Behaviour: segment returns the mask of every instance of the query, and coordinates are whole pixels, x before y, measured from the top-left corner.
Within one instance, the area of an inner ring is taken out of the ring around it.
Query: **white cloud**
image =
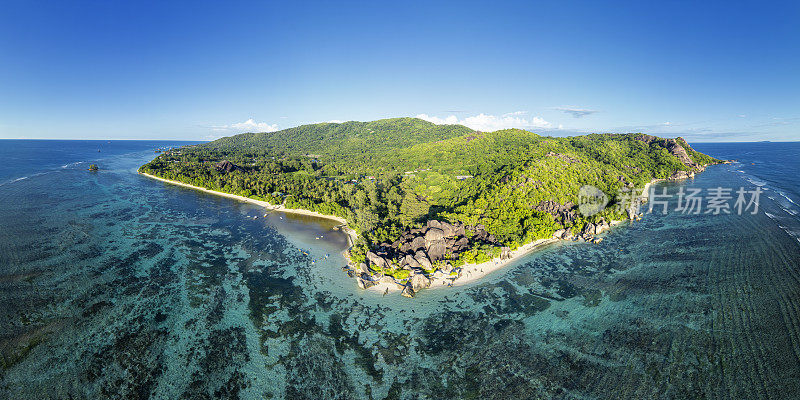
[[[429,116],[426,114],[419,114],[415,117],[438,125],[449,124],[458,124],[460,123],[457,117],[454,115],[449,116],[445,118],[441,118],[437,117]]]
[[[584,116],[593,114],[599,112],[596,110],[586,109],[582,108],[568,107],[555,107],[554,109],[571,115],[575,118],[580,118]]]
[[[211,126],[211,129],[216,132],[231,132],[235,133],[254,132],[273,132],[279,129],[277,124],[270,124],[262,122],[257,122],[252,118],[242,122],[225,125],[219,125]]]
[[[537,116],[530,119],[519,117],[527,112],[516,112],[502,115],[502,116],[489,115],[481,113],[477,115],[467,117],[460,119],[453,114],[444,118],[420,114],[415,117],[437,124],[460,124],[476,130],[488,132],[493,131],[512,128],[547,128],[551,126],[549,122]]]
[[[209,134],[204,137],[203,140],[210,141],[212,141],[220,138],[224,136],[225,135],[215,134]],[[216,132],[216,129],[215,130]]]
[[[262,122],[257,122],[251,118],[243,122],[235,123],[230,125],[230,129],[237,131],[246,132],[273,132],[278,130],[278,124],[270,124]]]

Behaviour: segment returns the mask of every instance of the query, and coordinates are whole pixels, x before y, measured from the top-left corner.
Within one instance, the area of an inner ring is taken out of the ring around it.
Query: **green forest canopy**
[[[545,200],[564,204],[578,204],[578,189],[584,185],[593,185],[608,194],[613,204],[618,192],[629,184],[639,187],[656,178],[666,178],[678,171],[692,171],[693,166],[684,163],[668,149],[668,139],[642,140],[641,134],[594,134],[572,137],[545,137],[518,128],[482,133],[460,125],[437,125],[415,118],[396,118],[367,122],[326,123],[305,125],[269,133],[246,133],[166,152],[140,168],[142,172],[210,189],[249,197],[292,208],[302,208],[345,218],[360,235],[357,255],[380,243],[393,241],[404,231],[433,219],[464,223],[470,226],[481,224],[502,243],[514,247],[540,237],[550,237],[557,228],[580,229],[583,223],[603,218],[620,219],[619,211],[609,207],[601,214],[573,221],[573,226],[563,226],[550,215],[532,208]],[[720,161],[694,151],[682,138],[671,141],[683,147],[693,163],[704,166]],[[215,167],[224,159],[239,167],[229,172]]]

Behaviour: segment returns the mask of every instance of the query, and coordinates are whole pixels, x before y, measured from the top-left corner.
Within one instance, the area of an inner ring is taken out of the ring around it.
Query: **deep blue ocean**
[[[413,299],[360,290],[341,270],[346,239],[325,221],[276,213],[257,219],[264,211],[255,206],[138,176],[136,169],[154,157],[156,148],[185,145],[190,142],[0,140],[0,398],[19,399],[76,398],[291,398],[295,399],[542,398],[672,398],[800,399],[800,143],[751,143],[693,144],[695,149],[736,163],[714,166],[686,182],[657,184],[672,196],[687,188],[710,189],[718,187],[762,191],[757,214],[654,213],[607,233],[602,244],[558,242],[468,286],[425,290]],[[91,162],[101,167],[99,172],[86,171]],[[673,211],[678,200],[670,198],[668,208]]]

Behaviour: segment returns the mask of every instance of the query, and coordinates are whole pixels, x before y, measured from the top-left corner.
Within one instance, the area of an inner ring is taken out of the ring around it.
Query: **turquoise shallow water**
[[[16,152],[2,140],[0,157],[15,157],[16,167],[0,170],[0,347],[2,354],[1,398],[345,398],[800,398],[800,243],[796,238],[800,168],[791,160],[800,150],[780,144],[694,146],[715,156],[740,159],[738,164],[714,166],[690,182],[659,185],[674,194],[682,187],[764,187],[761,209],[757,215],[647,215],[644,220],[610,232],[600,244],[555,244],[467,287],[422,291],[416,299],[362,291],[341,270],[345,238],[323,221],[273,214],[266,218],[257,207],[148,179],[134,173],[163,143],[106,143],[98,156],[95,143],[14,143],[28,153]],[[103,171],[90,174],[84,164],[98,160]],[[47,163],[32,162],[46,153]]]

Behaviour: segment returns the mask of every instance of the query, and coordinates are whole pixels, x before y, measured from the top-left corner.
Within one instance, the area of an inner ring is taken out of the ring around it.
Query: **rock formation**
[[[421,289],[430,287],[431,282],[430,279],[421,273],[417,273],[412,276],[409,282],[412,288],[416,292]]]
[[[543,201],[533,207],[534,210],[549,213],[559,222],[563,225],[571,225],[577,217],[575,210],[574,212],[575,205],[570,202],[563,204],[558,203],[554,201]]]
[[[230,162],[230,161],[225,160],[215,164],[215,167],[218,171],[223,172],[229,173],[238,170],[243,170],[242,168]]]
[[[421,228],[411,229],[401,235],[398,241],[391,244],[386,243],[381,246],[381,251],[371,251],[365,254],[369,263],[381,268],[395,267],[413,270],[422,270],[431,271],[437,263],[446,265],[448,260],[457,259],[460,253],[470,248],[470,244],[483,243],[498,245],[496,238],[487,232],[483,225],[472,227],[457,223],[451,223],[434,220],[430,220]],[[399,265],[393,265],[391,260],[399,260]],[[466,237],[469,230],[471,238]]]
[[[662,139],[649,135],[641,134],[635,138],[648,144],[657,143],[665,148],[688,168],[693,171],[701,171],[703,167],[693,162],[687,151],[681,143],[681,142],[686,143],[684,139],[680,138],[672,139]]]

